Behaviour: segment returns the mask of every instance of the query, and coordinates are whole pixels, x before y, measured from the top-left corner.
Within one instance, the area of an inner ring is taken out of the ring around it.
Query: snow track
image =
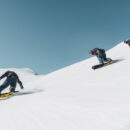
[[[0,125],[2,130],[130,130],[130,48],[126,44],[121,43],[107,52],[107,56],[112,58],[120,60],[120,62],[111,65],[94,71],[90,67],[98,62],[95,57],[85,60],[62,69],[47,75],[37,75],[29,69],[1,69],[0,74],[4,73],[7,70],[12,70],[16,72],[24,83],[25,90],[18,96],[14,96],[6,100],[0,101]]]

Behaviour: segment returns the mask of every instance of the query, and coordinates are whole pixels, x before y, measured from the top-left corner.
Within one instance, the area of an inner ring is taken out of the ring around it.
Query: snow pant
[[[112,60],[110,58],[106,58],[106,54],[104,53],[99,53],[97,57],[98,57],[99,63],[101,63],[101,64],[105,62],[110,62]]]
[[[10,85],[10,90],[11,92],[15,91],[16,85],[18,81],[16,77],[8,77],[0,87],[0,93]]]

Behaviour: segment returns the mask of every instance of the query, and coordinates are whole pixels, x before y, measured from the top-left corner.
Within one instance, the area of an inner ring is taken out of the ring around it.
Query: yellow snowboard
[[[4,99],[14,95],[16,92],[19,92],[17,91],[13,92],[12,92],[0,94],[0,99]]]

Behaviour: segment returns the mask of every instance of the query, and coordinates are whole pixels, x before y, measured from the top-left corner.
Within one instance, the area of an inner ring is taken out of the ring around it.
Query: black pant
[[[11,92],[15,91],[17,80],[17,78],[13,77],[8,77],[0,87],[0,93],[6,88],[10,85],[10,90]]]

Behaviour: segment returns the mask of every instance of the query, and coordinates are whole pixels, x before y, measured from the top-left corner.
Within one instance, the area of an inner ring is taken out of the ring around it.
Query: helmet
[[[95,53],[93,52],[95,51],[91,50],[90,49],[89,54],[93,55]]]
[[[130,43],[130,39],[126,39],[128,40],[124,40],[124,43]]]

